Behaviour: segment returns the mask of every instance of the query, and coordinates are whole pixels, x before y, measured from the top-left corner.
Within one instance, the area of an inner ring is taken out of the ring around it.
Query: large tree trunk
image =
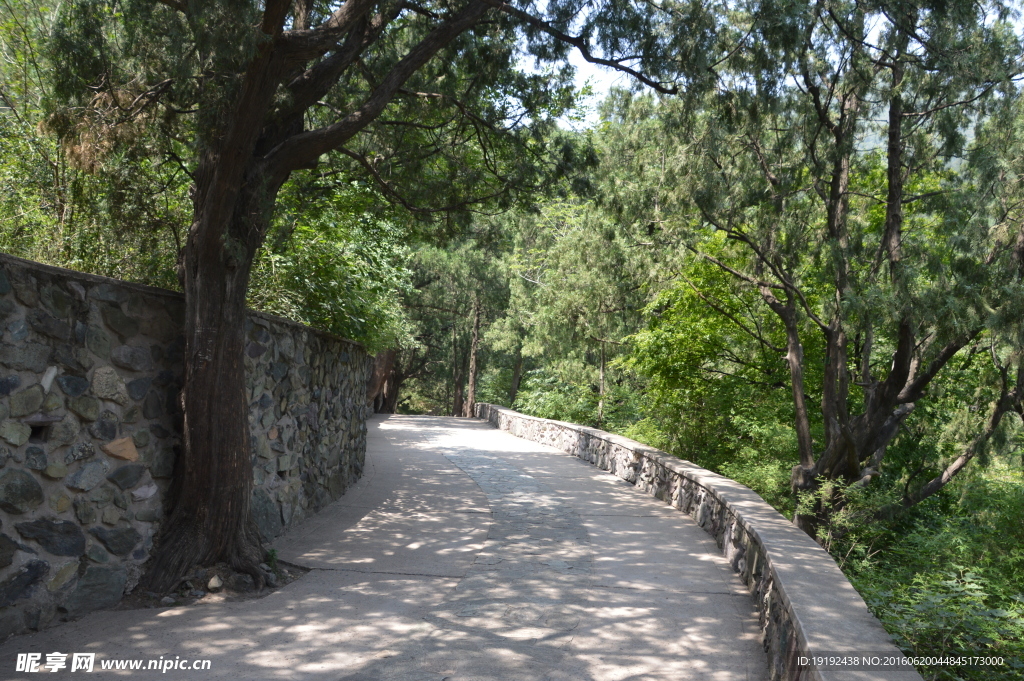
[[[397,412],[397,406],[399,399],[401,385],[403,381],[403,376],[395,367],[387,379],[385,385],[380,401],[380,406],[376,413],[384,413],[393,414]]]
[[[182,577],[195,565],[225,562],[237,570],[251,574],[259,587],[264,581],[257,566],[264,559],[259,534],[249,509],[253,478],[244,367],[246,295],[251,263],[262,232],[258,205],[251,211],[237,211],[228,229],[197,220],[186,244],[183,282],[186,300],[185,339],[185,370],[182,404],[185,416],[183,451],[176,464],[172,509],[147,576],[147,588],[160,593],[174,589]],[[239,203],[263,203],[251,197]],[[197,205],[197,214],[203,215],[202,205]]]

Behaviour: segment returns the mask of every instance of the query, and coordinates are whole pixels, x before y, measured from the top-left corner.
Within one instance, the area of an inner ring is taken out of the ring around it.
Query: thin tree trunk
[[[453,391],[451,416],[461,416],[463,407],[463,381],[462,364],[459,360],[458,349],[457,326],[453,319],[452,330],[452,383]]]
[[[605,350],[605,345],[604,341],[600,341],[600,357],[599,380],[599,398],[597,418],[597,427],[601,428],[603,423],[604,411],[605,385],[605,365],[606,361]]]
[[[467,399],[463,411],[464,417],[472,417],[475,404],[478,364],[479,335],[481,319],[481,307],[478,298],[474,296],[474,319],[471,339],[468,392]]]
[[[460,368],[457,372],[454,378],[454,393],[452,411],[452,416],[460,417],[463,416],[464,406],[464,375]]]
[[[513,406],[520,387],[522,372],[524,362],[522,357],[521,348],[517,347],[515,357],[513,368],[513,372],[511,385],[509,393],[509,406]]]
[[[792,395],[795,409],[794,421],[798,440],[798,450],[801,466],[808,469],[814,466],[813,444],[811,438],[809,417],[804,388],[803,365],[804,357],[797,324],[795,308],[791,302],[778,310],[785,326],[787,338],[787,351],[786,360],[790,370]]]

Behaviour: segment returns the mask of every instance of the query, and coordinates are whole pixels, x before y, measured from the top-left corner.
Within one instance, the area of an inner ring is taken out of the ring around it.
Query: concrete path
[[[708,536],[686,516],[640,493],[615,477],[556,450],[519,439],[474,420],[427,417],[392,417],[371,422],[365,477],[341,499],[276,543],[280,558],[313,569],[306,576],[267,597],[251,601],[154,610],[102,612],[37,634],[13,638],[0,647],[0,679],[26,678],[14,671],[17,652],[96,652],[98,674],[136,678],[373,681],[555,681],[681,679],[759,681],[768,677],[753,603]],[[210,659],[209,671],[99,671],[100,659],[160,659]]]

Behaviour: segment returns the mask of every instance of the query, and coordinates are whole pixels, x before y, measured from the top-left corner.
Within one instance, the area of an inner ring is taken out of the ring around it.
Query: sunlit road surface
[[[114,678],[396,681],[726,680],[759,681],[768,677],[754,603],[709,536],[687,516],[638,492],[623,481],[557,450],[513,437],[475,419],[394,416],[371,421],[365,475],[342,499],[293,529],[274,544],[281,560],[311,568],[306,576],[261,599],[161,609],[101,612],[36,634],[12,638],[0,647],[0,679],[27,678],[15,669],[17,653],[69,653],[68,668],[47,677],[71,676],[70,652],[97,653],[94,674]],[[155,659],[210,660],[209,670],[100,671],[103,659]]]

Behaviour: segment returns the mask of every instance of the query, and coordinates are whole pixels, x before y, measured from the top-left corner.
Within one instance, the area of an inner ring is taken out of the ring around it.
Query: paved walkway
[[[280,558],[313,570],[289,586],[258,600],[155,610],[103,612],[29,636],[17,637],[0,646],[0,679],[25,678],[13,671],[16,652],[97,652],[97,658],[151,659],[175,657],[212,660],[209,671],[119,672],[132,678],[372,681],[554,681],[683,679],[760,681],[768,676],[752,602],[711,539],[686,516],[641,494],[620,480],[556,450],[522,440],[475,420],[428,417],[392,417],[371,422],[365,477],[341,499],[276,542]]]

